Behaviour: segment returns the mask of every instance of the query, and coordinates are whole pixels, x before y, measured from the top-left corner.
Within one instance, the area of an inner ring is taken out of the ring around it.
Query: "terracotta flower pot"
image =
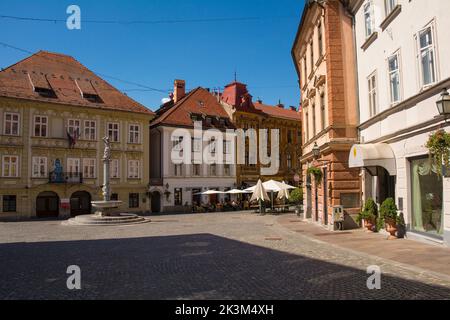
[[[397,225],[395,221],[391,219],[387,219],[389,220],[386,220],[386,230],[390,235],[389,239],[392,239],[397,238],[396,235],[397,230]]]
[[[375,223],[373,219],[364,219],[364,225],[367,229],[369,231],[373,231],[374,229],[374,227]]]

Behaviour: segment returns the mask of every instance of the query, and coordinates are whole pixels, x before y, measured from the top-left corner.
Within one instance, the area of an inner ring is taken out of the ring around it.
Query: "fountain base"
[[[92,226],[106,226],[129,225],[147,223],[151,220],[134,214],[122,213],[117,213],[113,211],[121,206],[122,201],[92,201],[92,206],[96,209],[96,213],[93,215],[83,215],[75,217],[70,219],[63,224],[69,225]]]
[[[96,214],[92,215],[83,215],[70,219],[66,223],[67,225],[90,226],[109,226],[126,225],[130,225],[141,224],[150,222],[150,219],[138,216],[134,214],[128,214],[123,213],[112,216],[100,216]]]

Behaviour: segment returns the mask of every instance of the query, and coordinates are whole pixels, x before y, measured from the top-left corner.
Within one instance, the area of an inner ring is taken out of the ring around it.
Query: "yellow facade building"
[[[103,137],[109,136],[112,143],[111,183],[112,197],[124,201],[120,211],[143,213],[150,210],[148,195],[149,169],[149,123],[153,116],[152,112],[120,92],[69,56],[41,51],[0,72],[0,218],[58,217],[62,218],[91,213],[91,200],[100,200],[103,177]]]

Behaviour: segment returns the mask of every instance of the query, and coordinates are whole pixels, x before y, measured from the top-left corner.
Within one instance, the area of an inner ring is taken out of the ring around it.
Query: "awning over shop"
[[[396,168],[396,162],[394,153],[390,145],[383,143],[376,144],[368,144],[354,145],[351,149],[349,157],[349,168],[357,168],[382,167],[386,169],[392,177],[397,175]]]

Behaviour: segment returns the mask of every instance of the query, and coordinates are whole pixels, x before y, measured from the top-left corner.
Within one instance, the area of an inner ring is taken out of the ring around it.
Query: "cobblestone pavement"
[[[178,215],[154,217],[152,223],[125,227],[87,227],[65,226],[59,221],[39,221],[0,223],[0,299],[6,299],[450,299],[450,279],[379,258],[364,255],[333,246],[292,231],[279,224],[275,216],[259,216],[247,213],[224,213],[225,214]],[[366,285],[367,277],[366,268],[371,265],[377,265],[382,269],[381,290],[368,290]],[[69,291],[66,286],[68,265],[78,265],[81,269],[81,290]]]

